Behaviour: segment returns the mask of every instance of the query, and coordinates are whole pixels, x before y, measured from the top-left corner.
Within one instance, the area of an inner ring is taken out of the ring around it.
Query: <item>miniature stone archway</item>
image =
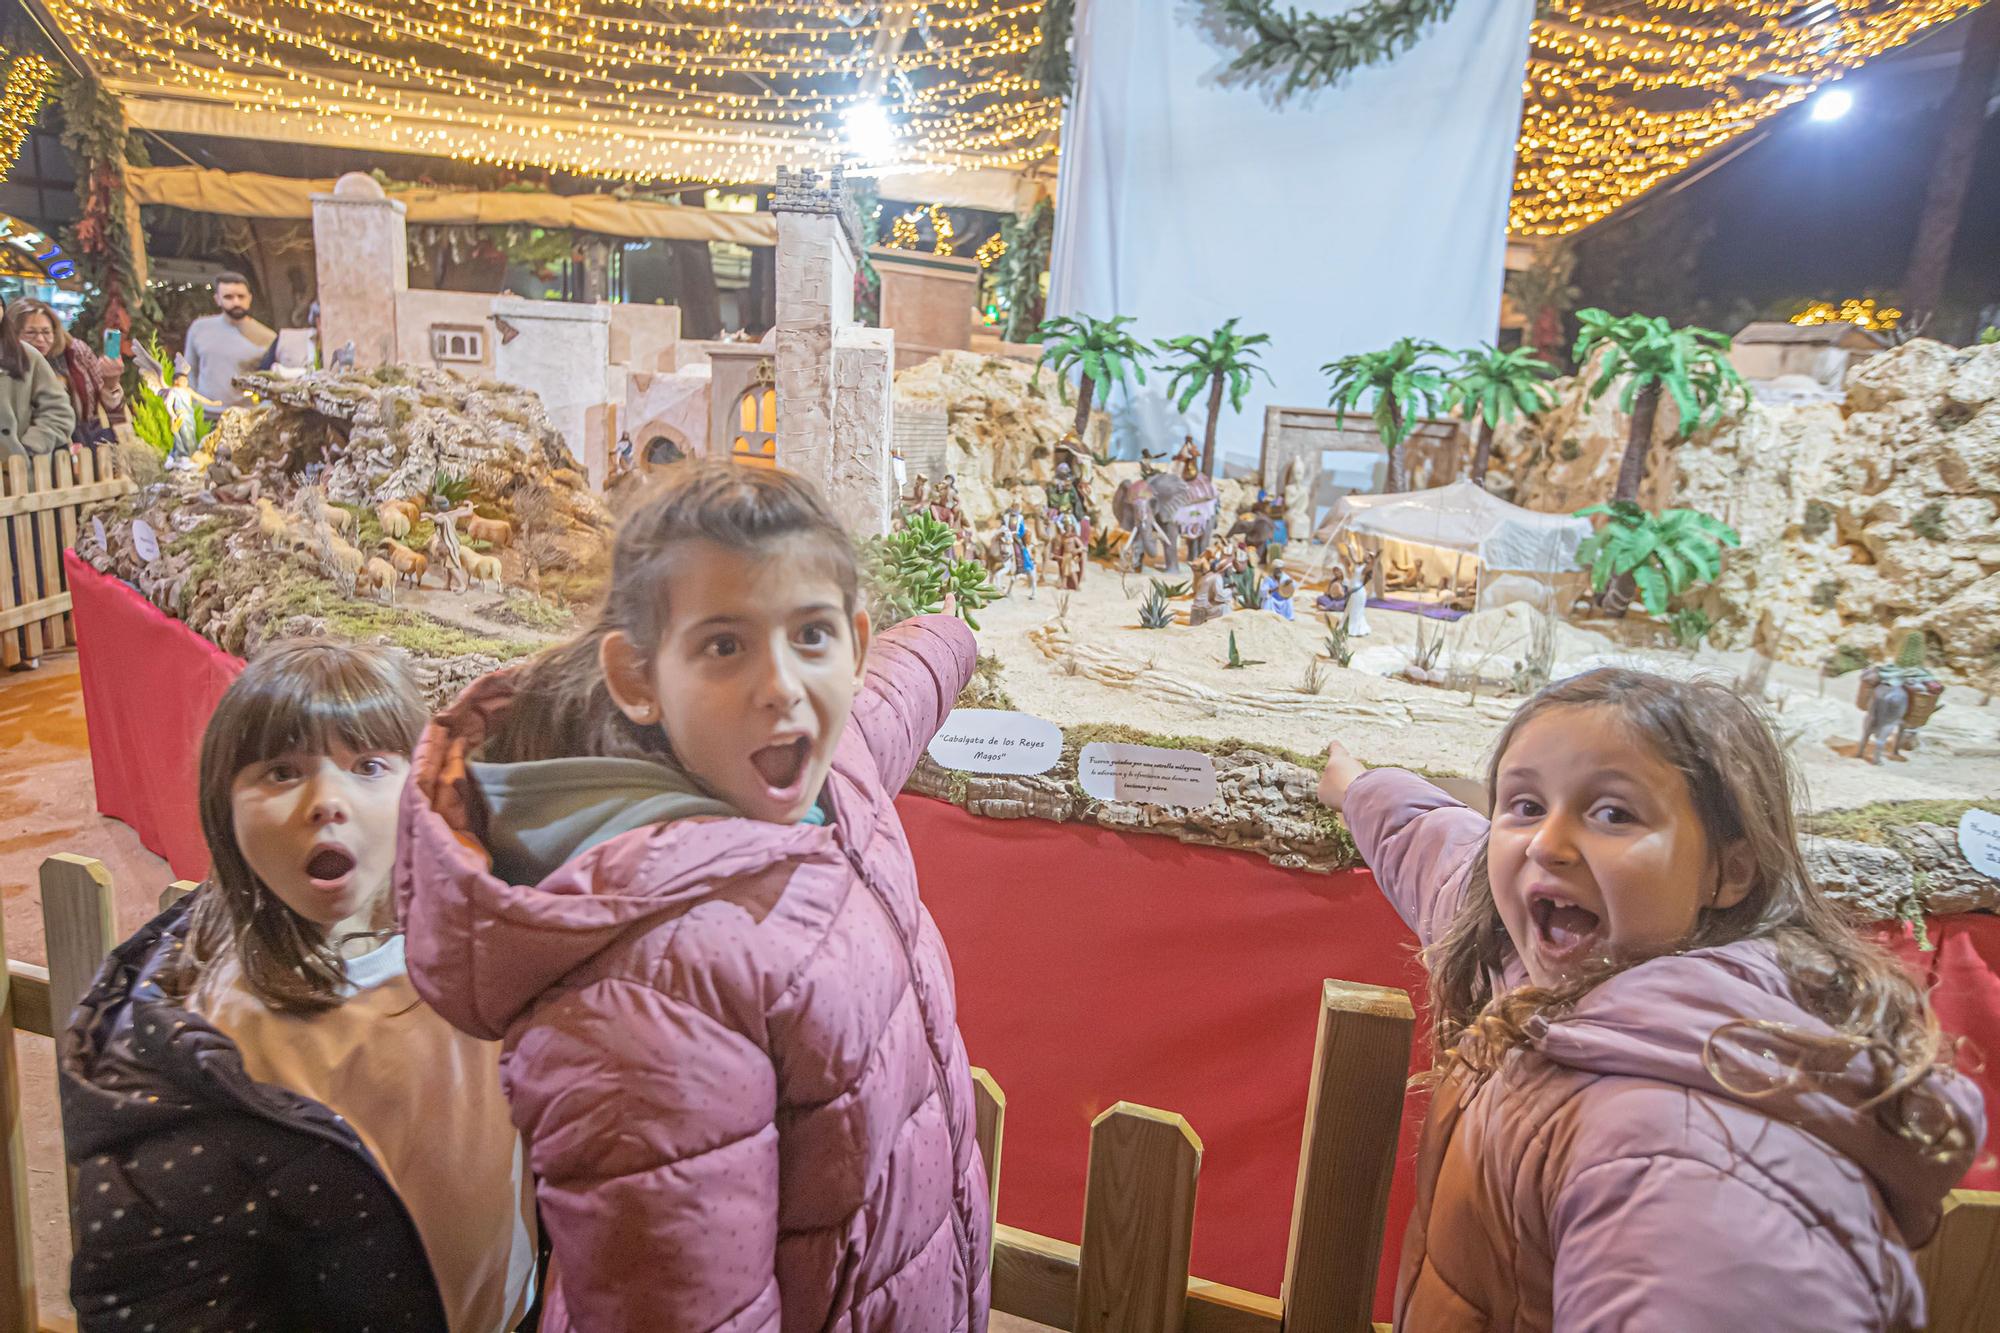
[[[682,461],[696,452],[680,432],[663,424],[650,424],[639,433],[645,442],[639,452],[641,469],[648,471]]]
[[[735,406],[730,455],[733,461],[747,465],[776,468],[777,464],[777,397],[775,385],[761,375],[740,393]]]

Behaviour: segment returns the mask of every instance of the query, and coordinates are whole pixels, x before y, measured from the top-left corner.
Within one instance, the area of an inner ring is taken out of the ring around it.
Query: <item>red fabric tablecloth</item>
[[[907,796],[899,800],[928,903],[952,951],[963,1032],[974,1062],[989,1068],[1008,1096],[1000,1207],[1002,1221],[1073,1242],[1079,1238],[1090,1119],[1119,1099],[1181,1112],[1205,1142],[1192,1268],[1201,1277],[1275,1294],[1282,1271],[1322,978],[1422,989],[1411,938],[1362,872],[1326,877],[1278,870],[1261,858],[1079,826],[978,819],[948,804]],[[240,663],[146,603],[134,590],[68,556],[99,811],[125,821],[184,878],[206,873],[193,781],[201,728]],[[1932,983],[1941,1020],[1985,1056],[1979,1077],[1991,1107],[2000,1107],[2000,917],[1959,915],[1929,922],[1933,953],[1895,935],[1898,952]],[[1392,1191],[1377,1315],[1386,1319],[1399,1240],[1411,1201],[1410,1171],[1421,1098],[1410,1098]],[[1990,1153],[1966,1184],[2000,1189],[2000,1171]]]

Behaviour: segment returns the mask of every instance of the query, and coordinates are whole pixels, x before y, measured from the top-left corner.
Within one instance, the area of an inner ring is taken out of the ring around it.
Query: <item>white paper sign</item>
[[[987,709],[955,709],[927,747],[931,758],[945,767],[968,772],[1015,775],[1032,775],[1046,772],[1060,760],[1063,739],[1061,729],[1051,722],[1021,712]]]
[[[142,519],[133,519],[131,534],[134,548],[141,559],[149,563],[157,559],[160,553],[157,535],[149,523]]]
[[[102,548],[107,546],[107,535],[101,516],[92,516],[93,531],[97,546]]]
[[[1093,742],[1084,746],[1079,758],[1079,781],[1086,794],[1096,799],[1193,808],[1208,805],[1217,798],[1217,785],[1212,758],[1200,752],[1118,743]]]
[[[1958,827],[1959,848],[1977,871],[1991,878],[2000,879],[2000,815],[1975,809],[1964,812]]]

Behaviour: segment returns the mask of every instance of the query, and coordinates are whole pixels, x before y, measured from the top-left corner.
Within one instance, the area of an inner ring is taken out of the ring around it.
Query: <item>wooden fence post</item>
[[[1404,991],[1327,979],[1324,986],[1281,1298],[1285,1333],[1353,1333],[1370,1325],[1388,1193],[1393,1171],[1411,1049],[1415,1013]]]
[[[1960,1191],[1950,1194],[1939,1230],[1929,1245],[1916,1253],[1917,1265],[1927,1293],[1930,1333],[2000,1333],[2000,1192]]]
[[[0,967],[0,1116],[0,1204],[0,1330],[26,1332],[38,1328],[38,1318],[20,1084],[14,1037],[15,1005],[14,988],[6,968]],[[0,958],[5,954],[4,916],[0,916]]]
[[[109,870],[96,859],[62,852],[44,859],[40,872],[43,915],[50,980],[51,1020],[58,1036],[118,938],[114,891]]]
[[[158,899],[158,910],[164,911],[183,898],[195,891],[200,886],[196,881],[176,880],[169,883],[161,892]]]
[[[1074,1333],[1184,1333],[1191,1243],[1202,1143],[1180,1115],[1120,1102],[1099,1116],[1092,1125]]]
[[[976,1124],[976,1142],[987,1173],[989,1192],[989,1222],[997,1229],[997,1209],[1006,1100],[1004,1093],[987,1070],[974,1067],[971,1071],[973,1084]],[[991,1261],[991,1248],[989,1244],[989,1265]]]

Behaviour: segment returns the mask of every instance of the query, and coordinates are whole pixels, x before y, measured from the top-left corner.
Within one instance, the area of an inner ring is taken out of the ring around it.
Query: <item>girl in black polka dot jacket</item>
[[[259,656],[224,696],[203,738],[200,811],[214,866],[210,882],[116,949],[78,1009],[59,1049],[66,1147],[78,1175],[71,1295],[84,1333],[419,1330],[429,1333],[505,1333],[531,1317],[536,1253],[532,1190],[500,1087],[497,1046],[460,1035],[414,994],[389,912],[397,801],[424,711],[405,671],[377,651],[322,642],[281,644]]]

